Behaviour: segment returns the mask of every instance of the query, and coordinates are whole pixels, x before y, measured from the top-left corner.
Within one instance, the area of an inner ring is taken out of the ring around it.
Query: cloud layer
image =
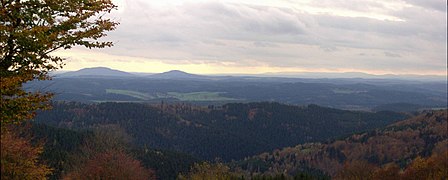
[[[407,0],[403,1],[355,0],[338,0],[304,1],[298,3],[287,1],[273,3],[269,1],[256,1],[243,4],[236,1],[209,1],[174,2],[162,4],[151,3],[141,0],[119,1],[120,10],[111,15],[121,23],[116,31],[110,33],[107,39],[115,42],[115,47],[100,52],[115,56],[138,57],[139,61],[150,61],[155,59],[166,64],[208,64],[212,66],[245,67],[266,67],[262,71],[269,71],[269,67],[278,71],[303,71],[320,69],[349,71],[366,71],[382,73],[446,74],[446,41],[447,37],[446,0]]]

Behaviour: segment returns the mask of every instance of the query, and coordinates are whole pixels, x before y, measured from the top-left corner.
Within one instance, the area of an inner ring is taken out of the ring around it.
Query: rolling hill
[[[300,144],[292,147],[288,147],[261,154],[241,161],[234,164],[237,169],[242,168],[248,173],[273,174],[282,173],[293,175],[305,169],[316,169],[333,176],[353,163],[362,163],[373,169],[359,169],[366,172],[373,170],[375,166],[380,167],[387,165],[396,165],[403,168],[411,164],[418,157],[427,158],[431,156],[439,156],[446,158],[448,147],[448,137],[447,126],[448,112],[446,109],[438,111],[428,111],[418,116],[405,120],[397,122],[384,128],[380,128],[376,130],[363,133],[355,134],[346,138],[331,141],[324,143],[314,143]],[[445,171],[447,166],[445,161]]]
[[[86,68],[76,71],[68,72],[60,74],[55,75],[56,77],[71,78],[78,77],[78,78],[82,77],[86,78],[87,77],[96,77],[94,78],[103,77],[113,77],[117,78],[122,77],[132,77],[136,76],[132,74],[127,72],[112,69],[105,67],[95,67],[93,68]]]
[[[162,72],[164,73],[159,73],[148,76],[146,76],[150,78],[161,79],[206,79],[209,77],[205,76],[199,75],[187,73],[182,71],[176,70],[170,70],[172,71]]]
[[[106,103],[92,104],[70,103],[55,103],[53,110],[39,113],[35,120],[38,122],[57,127],[73,129],[84,129],[107,124],[116,124],[125,129],[127,133],[133,137],[136,144],[157,149],[166,149],[191,154],[200,158],[209,160],[219,158],[226,160],[238,159],[274,149],[306,142],[312,142],[325,140],[329,138],[346,136],[355,132],[360,132],[384,126],[406,117],[404,114],[389,112],[380,112],[376,113],[347,111],[321,107],[315,105],[303,106],[294,106],[275,103],[250,103],[246,104],[238,103],[227,104],[221,107],[210,106],[207,108],[185,104],[177,104],[171,105],[165,104],[153,105],[134,103]]]

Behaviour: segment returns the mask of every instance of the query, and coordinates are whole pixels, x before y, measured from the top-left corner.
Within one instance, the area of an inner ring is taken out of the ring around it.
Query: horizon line
[[[173,71],[179,71],[191,74],[204,75],[278,75],[291,76],[310,73],[334,74],[347,74],[354,73],[366,75],[377,76],[429,76],[444,77],[448,77],[448,74],[443,75],[439,74],[419,74],[403,73],[399,74],[391,73],[372,73],[360,71],[289,71],[273,72],[249,73],[237,73],[239,72],[231,73],[201,73],[189,72],[184,70],[178,69],[166,70],[168,71],[152,72],[130,71],[122,70],[104,66],[97,66],[93,67],[88,67],[82,68],[75,70],[70,70],[58,69],[54,71],[59,72],[75,72],[83,69],[104,68],[130,73],[153,74],[163,73]]]

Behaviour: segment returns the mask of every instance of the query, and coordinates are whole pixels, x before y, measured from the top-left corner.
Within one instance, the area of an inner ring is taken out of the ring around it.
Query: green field
[[[155,98],[155,97],[150,95],[146,93],[143,93],[135,91],[126,90],[110,89],[106,89],[106,93],[110,93],[114,94],[125,95],[133,97],[138,99],[145,100],[150,100]]]
[[[332,93],[339,94],[351,94],[364,93],[368,91],[349,90],[351,89],[341,89],[337,88],[332,90],[334,92]]]
[[[193,92],[185,93],[175,92],[159,93],[155,93],[153,94],[134,91],[128,90],[110,89],[106,89],[106,93],[118,94],[123,95],[129,96],[142,100],[151,100],[155,99],[172,98],[178,99],[180,101],[231,101],[238,100],[240,99],[230,98],[222,96],[223,92]]]
[[[172,92],[168,92],[167,95],[167,97],[175,98],[180,100],[181,101],[226,101],[237,100],[239,99],[225,97],[221,96],[222,92],[196,92],[186,93]]]

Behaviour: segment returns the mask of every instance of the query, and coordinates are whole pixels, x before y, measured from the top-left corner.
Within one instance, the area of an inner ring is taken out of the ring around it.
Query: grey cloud
[[[206,44],[217,46],[227,46],[227,44],[218,40],[206,40],[208,39],[201,41]]]
[[[399,54],[388,52],[384,52],[384,55],[388,57],[397,58],[402,56]]]
[[[407,51],[411,52],[418,51],[431,51],[440,53],[444,53],[443,49],[446,44],[446,18],[439,13],[431,13],[419,11],[415,8],[412,8],[403,10],[399,13],[393,14],[400,17],[404,17],[407,21],[402,22],[375,20],[377,19],[347,17],[324,15],[314,16],[320,27],[316,32],[323,35],[320,36],[321,41],[327,44],[330,43],[334,45],[354,48],[375,49],[387,51]]]
[[[332,52],[340,50],[335,46],[327,45],[326,45],[322,45],[321,44],[320,49],[326,52]]]
[[[421,7],[433,9],[438,11],[447,12],[447,1],[445,0],[405,0],[407,3],[418,6],[422,6]]]
[[[361,12],[365,11],[369,11],[376,8],[377,9],[383,9],[388,8],[382,4],[376,1],[362,0],[363,1],[353,0],[320,0],[318,1],[311,1],[311,5],[318,7],[333,8],[345,9],[355,11],[361,11]]]
[[[230,30],[242,30],[246,32],[266,34],[272,35],[279,34],[302,34],[306,33],[306,24],[293,12],[283,9],[254,6],[233,4],[211,3],[206,3],[204,4],[197,4],[186,6],[184,10],[188,11],[195,9],[196,11],[187,12],[191,16],[192,16],[198,20],[219,22],[234,28]],[[233,31],[232,33],[237,33],[237,31]]]
[[[401,22],[383,21],[369,18],[359,17],[347,17],[339,16],[323,15],[319,15],[315,17],[320,26],[332,28],[343,29],[352,31],[369,32],[373,32],[386,34],[403,35],[408,35],[413,33],[408,31],[404,26],[406,25],[405,22]]]
[[[294,9],[223,3],[193,3],[167,8],[157,8],[135,0],[128,3],[128,8],[123,12],[120,25],[116,31],[110,33],[108,38],[118,42],[110,53],[115,54],[160,59],[167,63],[205,63],[233,62],[237,64],[250,66],[253,61],[279,67],[342,68],[378,68],[385,69],[400,65],[407,68],[433,68],[438,69],[445,63],[446,31],[446,14],[434,11],[423,11],[419,8],[413,7],[390,13],[390,15],[404,19],[404,22],[384,21],[373,19],[336,16],[330,14],[324,15],[312,15]],[[371,9],[386,8],[381,3],[345,0],[333,1],[326,0],[322,4],[327,7],[337,6],[366,11]],[[419,54],[433,57],[431,62],[425,62],[424,56]],[[397,58],[393,55],[399,55],[407,58]],[[406,64],[400,59],[407,59]]]
[[[318,21],[319,25],[325,27],[340,29],[351,31],[356,31],[366,33],[379,33],[388,36],[415,36],[417,35],[423,38],[430,40],[440,40],[440,36],[446,36],[446,32],[443,27],[443,21],[426,16],[421,13],[416,12],[416,16],[412,16],[412,20],[406,21],[405,22],[399,21],[398,22],[392,21],[385,21],[373,19],[357,17],[344,17],[338,16],[322,15],[316,16],[316,21]],[[422,16],[427,17],[426,19],[420,18]],[[420,17],[414,17],[419,15]]]
[[[253,45],[256,47],[279,47],[273,43],[266,42],[260,41],[256,41],[252,43],[254,44]]]
[[[265,7],[233,4],[213,3],[188,4],[169,9],[153,9],[147,6],[142,8],[140,5],[130,4],[125,14],[119,29],[111,34],[122,38],[117,46],[135,46],[137,42],[141,49],[152,49],[152,52],[138,53],[142,56],[153,58],[162,58],[167,48],[171,50],[168,57],[187,58],[192,55],[207,54],[215,52],[215,57],[227,58],[230,56],[234,59],[239,56],[234,56],[227,54],[223,54],[228,50],[216,50],[212,47],[205,46],[200,44],[223,45],[231,46],[233,44],[223,43],[223,40],[228,40],[254,42],[264,42],[265,44],[278,42],[299,43],[309,43],[314,40],[308,36],[309,28],[316,24],[307,14],[298,14],[291,10]],[[234,54],[241,51],[233,49],[229,54]],[[140,16],[141,13],[145,13],[145,16]],[[136,53],[134,50],[127,53]],[[198,58],[205,58],[202,55]],[[227,47],[230,51],[231,47]]]

